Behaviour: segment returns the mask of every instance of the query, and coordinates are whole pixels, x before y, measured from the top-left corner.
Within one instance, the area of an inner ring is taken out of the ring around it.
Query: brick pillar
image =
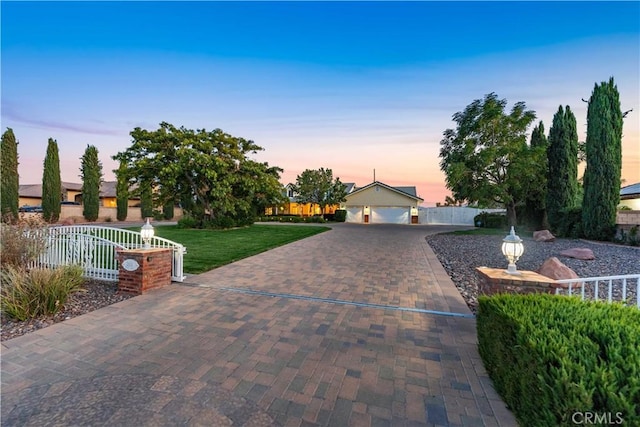
[[[498,269],[483,267],[478,267],[476,270],[480,279],[478,287],[479,295],[491,295],[501,293],[513,293],[517,294],[536,293],[544,293],[555,294],[555,288],[566,288],[565,284],[557,283],[555,280],[531,271],[519,270],[520,275],[512,275],[507,273],[505,269]]]
[[[142,294],[151,289],[162,287],[170,284],[173,258],[172,249],[136,249],[134,250],[117,250],[117,256],[119,263],[119,272],[118,291],[138,295]]]

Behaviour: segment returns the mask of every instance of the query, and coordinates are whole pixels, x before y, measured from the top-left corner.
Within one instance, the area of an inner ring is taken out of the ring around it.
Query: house
[[[346,196],[346,201],[341,205],[347,212],[346,222],[357,223],[418,224],[418,205],[424,200],[417,195],[415,186],[393,187],[379,181],[375,181],[351,192]]]
[[[619,206],[625,206],[633,210],[640,210],[640,183],[636,183],[621,188],[620,193],[620,202]]]
[[[279,207],[273,207],[267,208],[265,214],[268,215],[286,215],[309,216],[325,214],[334,214],[336,209],[339,209],[340,205],[334,205],[326,206],[323,212],[317,204],[305,203],[307,204],[299,203],[296,196],[293,183],[290,183],[285,186],[285,194],[289,201]],[[356,188],[355,183],[343,183],[346,188],[347,195]]]
[[[42,184],[28,184],[26,185],[19,185],[19,206],[38,206],[42,204]],[[82,203],[82,183],[61,182],[61,201]],[[100,194],[101,206],[108,207],[116,207],[116,181],[102,181],[100,188]],[[140,204],[139,197],[130,197],[128,205],[132,206]]]

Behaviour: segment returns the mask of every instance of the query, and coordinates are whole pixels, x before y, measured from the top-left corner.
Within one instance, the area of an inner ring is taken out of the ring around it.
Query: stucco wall
[[[346,196],[345,206],[386,206],[390,207],[410,206],[417,207],[417,201],[409,197],[393,191],[381,186],[376,185],[360,192],[350,194]],[[380,191],[375,191],[377,187]]]

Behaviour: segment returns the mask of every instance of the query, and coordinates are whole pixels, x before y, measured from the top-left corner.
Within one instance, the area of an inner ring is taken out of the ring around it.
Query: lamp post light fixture
[[[144,243],[144,249],[150,249],[150,241],[152,237],[153,239],[154,233],[154,228],[150,223],[148,217],[145,224],[141,227],[141,236]]]
[[[516,263],[522,255],[524,251],[524,247],[522,241],[515,233],[514,227],[512,226],[509,234],[503,239],[502,250],[503,255],[506,257],[509,263],[506,271],[510,274],[515,275],[521,274],[516,270]]]

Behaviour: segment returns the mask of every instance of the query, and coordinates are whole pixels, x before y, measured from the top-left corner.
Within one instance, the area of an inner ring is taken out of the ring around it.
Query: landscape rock
[[[550,278],[555,280],[568,279],[572,279],[580,277],[573,270],[564,264],[556,257],[552,257],[545,260],[537,272],[542,275]]]
[[[592,250],[587,248],[573,248],[562,251],[559,255],[563,256],[583,260],[594,260],[595,256]]]
[[[555,236],[548,230],[540,230],[533,233],[533,237],[536,242],[551,242],[555,241]]]

